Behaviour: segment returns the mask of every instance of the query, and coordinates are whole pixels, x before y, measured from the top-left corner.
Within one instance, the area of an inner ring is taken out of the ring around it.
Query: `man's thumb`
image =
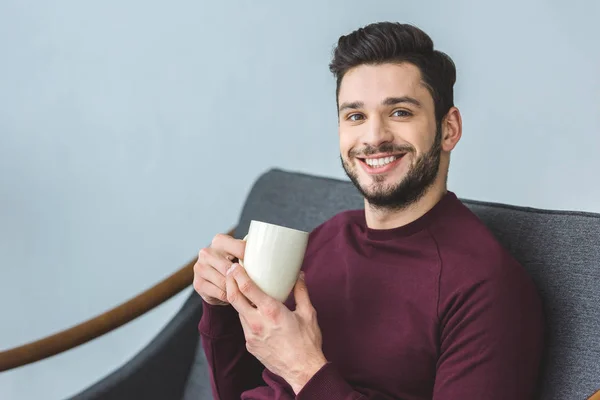
[[[311,302],[309,296],[304,276],[304,272],[300,272],[300,274],[294,288],[294,296],[296,304],[296,308],[302,308],[307,306],[311,306]]]

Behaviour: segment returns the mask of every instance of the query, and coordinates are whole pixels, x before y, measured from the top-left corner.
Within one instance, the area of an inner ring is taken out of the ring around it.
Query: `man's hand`
[[[236,258],[243,258],[245,247],[245,241],[235,239],[227,235],[219,234],[214,237],[210,247],[201,249],[199,252],[197,261],[194,266],[194,277],[193,286],[197,293],[203,298],[206,303],[213,305],[228,305],[226,291],[226,283],[225,274],[232,264],[232,260]]]
[[[227,274],[226,281],[227,300],[239,313],[246,340],[247,349],[269,370],[285,379],[297,394],[312,377],[317,372],[327,363],[322,351],[322,336],[317,321],[316,312],[310,301],[302,274],[294,288],[296,307],[295,311],[291,311],[282,303],[265,294],[249,277],[243,267],[235,263]]]

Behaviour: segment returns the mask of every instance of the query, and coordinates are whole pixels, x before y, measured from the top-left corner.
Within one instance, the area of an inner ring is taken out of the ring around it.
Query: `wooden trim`
[[[68,350],[97,338],[131,321],[156,307],[191,285],[193,281],[193,268],[196,258],[188,263],[182,268],[154,286],[139,294],[135,297],[120,305],[80,324],[39,340],[11,349],[0,352],[0,372],[15,368],[39,361]],[[233,235],[233,228],[228,234]]]

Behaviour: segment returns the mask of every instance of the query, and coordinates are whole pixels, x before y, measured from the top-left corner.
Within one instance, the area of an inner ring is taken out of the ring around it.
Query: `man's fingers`
[[[244,268],[238,264],[233,264],[236,266],[227,274],[232,276],[235,281],[240,292],[251,302],[256,305],[259,309],[271,303],[275,300],[264,293],[251,279]]]
[[[226,290],[226,279],[224,274],[219,271],[215,268],[209,265],[204,265],[197,270],[196,276],[201,278],[213,284],[220,289],[224,291]]]
[[[198,260],[200,264],[207,265],[212,267],[218,271],[222,276],[225,276],[227,269],[232,265],[232,261],[228,259],[226,254],[219,250],[214,248],[204,248],[200,250],[198,256]]]
[[[251,331],[249,322],[247,321],[245,316],[241,314],[239,316],[240,320],[243,330],[244,334],[246,338],[250,337],[252,333]]]
[[[236,239],[228,235],[222,234],[218,234],[212,239],[211,247],[217,250],[226,256],[230,255],[238,259],[243,259],[244,255],[245,247],[245,242],[242,240]]]
[[[206,280],[201,280],[195,277],[194,282],[194,287],[197,292],[201,293],[206,302],[210,298],[216,299],[224,303],[227,303],[227,295],[224,289],[218,287],[212,283]]]
[[[237,310],[240,315],[249,315],[257,311],[250,303],[243,292],[240,289],[236,281],[233,276],[234,272],[227,274],[226,279],[226,287],[227,299],[230,304]],[[235,264],[230,268],[235,269],[242,269],[242,267],[237,264]]]
[[[312,309],[312,304],[309,296],[308,291],[304,277],[304,273],[302,271],[295,285],[294,290],[294,296],[296,304],[296,309],[306,311]]]

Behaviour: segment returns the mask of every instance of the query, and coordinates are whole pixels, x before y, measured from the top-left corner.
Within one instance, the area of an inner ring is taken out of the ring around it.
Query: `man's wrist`
[[[295,377],[291,378],[288,382],[292,388],[295,394],[298,394],[307,383],[311,380],[314,375],[324,367],[328,363],[324,356],[319,356],[321,357],[316,358],[310,362],[303,368],[300,371]]]

